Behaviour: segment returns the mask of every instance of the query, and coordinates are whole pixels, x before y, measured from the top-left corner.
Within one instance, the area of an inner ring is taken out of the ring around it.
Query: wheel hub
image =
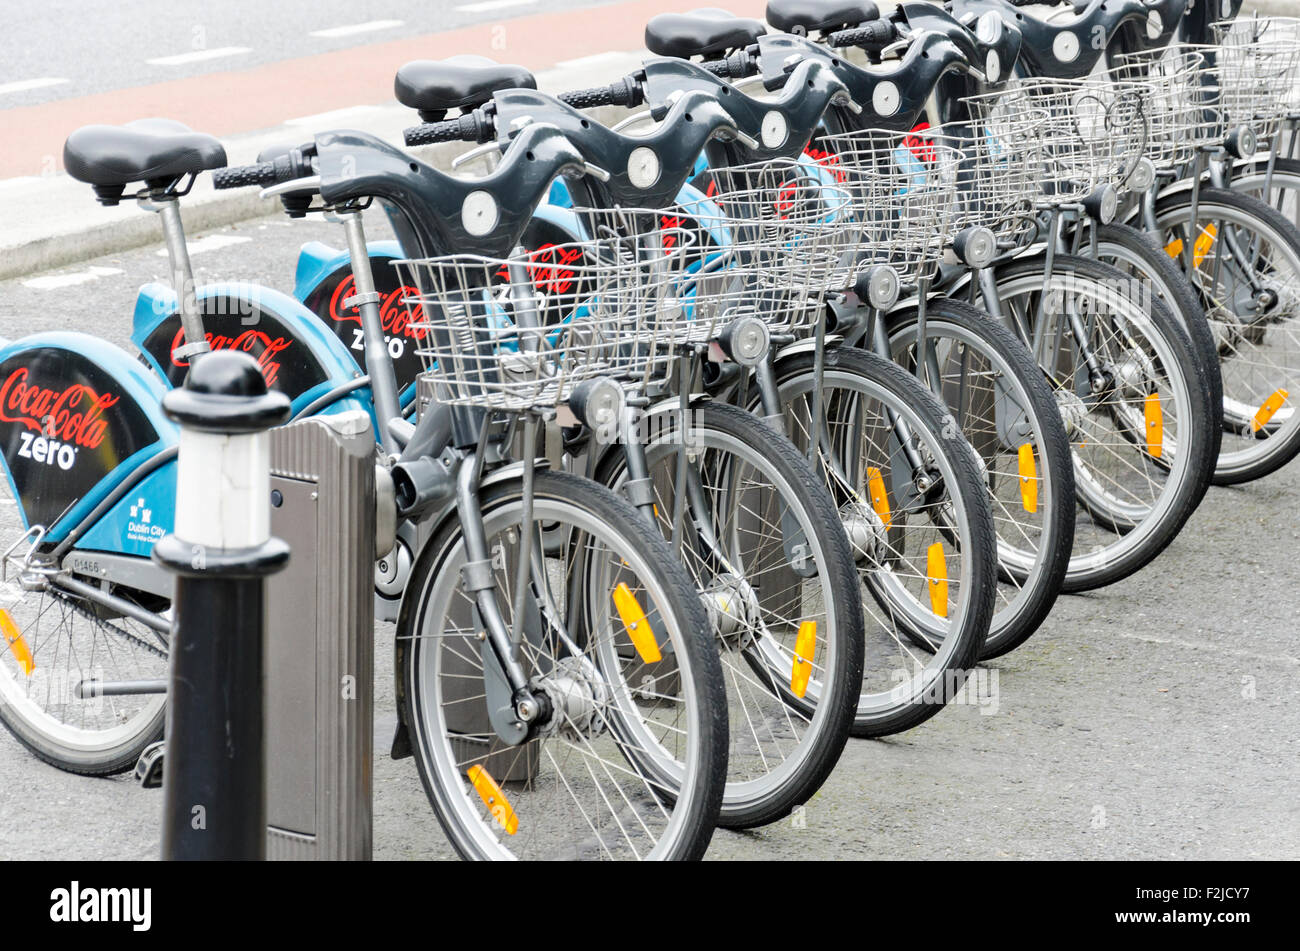
[[[755,592],[746,580],[733,574],[718,576],[702,593],[701,597],[716,635],[731,646],[742,649],[748,646],[752,631],[759,618],[759,609]]]
[[[851,502],[840,509],[840,516],[845,532],[853,549],[856,561],[861,565],[875,566],[881,564],[888,547],[888,530],[882,518],[868,504],[861,502]]]
[[[606,725],[599,711],[608,698],[606,687],[601,679],[589,673],[585,664],[576,658],[568,657],[557,661],[551,673],[537,680],[531,685],[533,689],[542,692],[550,702],[552,713],[547,722],[537,727],[538,733],[568,735],[577,738],[591,738],[603,733]]]

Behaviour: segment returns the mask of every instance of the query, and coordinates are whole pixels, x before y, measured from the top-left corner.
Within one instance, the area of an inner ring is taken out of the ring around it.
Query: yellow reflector
[[[1038,482],[1034,452],[1031,444],[1027,443],[1020,446],[1018,452],[1018,464],[1020,483],[1020,491],[1023,508],[1030,513],[1036,513],[1038,505]]]
[[[1198,237],[1194,245],[1193,258],[1194,267],[1198,268],[1209,252],[1217,236],[1217,227],[1211,222]],[[1184,246],[1182,239],[1175,239],[1164,248],[1170,257],[1177,257],[1182,253]]]
[[[875,512],[881,519],[887,529],[892,527],[892,519],[890,506],[881,470],[876,467],[868,467],[868,488],[872,506]]]
[[[812,661],[815,655],[817,626],[815,621],[805,621],[800,624],[797,634],[791,681],[791,690],[796,696],[801,698],[805,696],[812,669]]]
[[[1147,450],[1153,458],[1160,458],[1163,450],[1163,417],[1160,397],[1158,393],[1151,393],[1144,399],[1145,440]]]
[[[948,579],[945,554],[941,543],[936,542],[929,546],[927,556],[927,581],[932,609],[935,614],[945,618],[948,616]]]
[[[31,676],[35,666],[31,652],[20,631],[7,610],[0,608],[0,631],[19,665],[22,667],[26,676]]]
[[[625,583],[619,582],[613,593],[613,600],[630,639],[644,663],[655,663],[663,659],[645,613]]]
[[[1289,392],[1284,389],[1278,389],[1263,402],[1252,420],[1251,427],[1252,433],[1256,433],[1266,425],[1289,397]]]
[[[467,770],[467,775],[476,792],[497,823],[510,835],[516,834],[518,827],[517,816],[498,784],[481,765],[474,765]]]

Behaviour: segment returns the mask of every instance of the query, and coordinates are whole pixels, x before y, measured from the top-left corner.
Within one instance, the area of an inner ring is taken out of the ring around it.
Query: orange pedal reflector
[[[875,512],[881,519],[887,529],[892,527],[892,516],[887,493],[881,470],[876,467],[868,467],[868,488],[872,506]]]
[[[1148,453],[1154,458],[1160,458],[1163,450],[1163,415],[1160,397],[1158,393],[1151,393],[1144,399],[1145,442]]]
[[[497,823],[510,835],[516,834],[518,827],[518,817],[498,784],[482,766],[477,764],[467,769],[467,775],[476,792]]]
[[[27,644],[20,631],[7,610],[0,608],[0,631],[19,665],[22,667],[26,676],[31,676],[35,666],[33,657]]]
[[[631,641],[644,663],[655,663],[663,659],[645,613],[625,583],[619,582],[613,593],[613,600]]]
[[[805,696],[812,669],[812,661],[815,655],[817,625],[815,621],[803,621],[798,628],[791,678],[791,690],[796,696],[801,698]]]
[[[1023,508],[1030,513],[1036,513],[1038,506],[1038,481],[1035,458],[1032,444],[1026,443],[1020,446],[1018,452],[1018,467],[1020,483],[1020,491]]]
[[[1266,425],[1289,397],[1289,392],[1284,389],[1278,389],[1263,402],[1252,419],[1251,426],[1252,433],[1256,433]]]
[[[932,609],[936,615],[946,618],[948,614],[948,579],[946,561],[942,543],[936,542],[929,546],[927,553],[927,581]]]

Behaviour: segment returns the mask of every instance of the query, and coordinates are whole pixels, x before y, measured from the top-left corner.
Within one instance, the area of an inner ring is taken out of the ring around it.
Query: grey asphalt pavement
[[[125,0],[119,1],[51,0],[43,3],[7,3],[5,52],[0,61],[0,110],[226,70],[241,70],[271,62],[447,30],[533,13],[598,5],[601,0],[436,0],[419,4],[403,0],[315,0],[311,3],[255,0]]]
[[[710,855],[727,859],[966,858],[1300,858],[1300,552],[1300,464],[1258,483],[1234,489],[1213,489],[1171,549],[1138,576],[1088,596],[1062,597],[1045,627],[1020,650],[981,669],[978,692],[909,733],[882,741],[851,741],[829,782],[800,814],[772,826],[743,834],[718,831]],[[0,731],[0,858],[94,859],[156,857],[161,795],[125,779],[76,778],[44,766]],[[166,276],[165,258],[144,249],[99,259],[52,274],[0,282],[0,337],[53,329],[85,330],[126,346],[136,287]],[[394,860],[450,857],[411,760],[393,762],[386,755],[392,731],[392,628],[377,631],[375,857]],[[337,225],[265,217],[215,232],[243,242],[210,245],[193,256],[200,281],[242,278],[289,290],[297,246],[310,239],[338,242]],[[90,274],[90,267],[113,271],[53,288],[39,278]],[[143,214],[124,204],[122,215]],[[375,219],[371,237],[384,233]]]

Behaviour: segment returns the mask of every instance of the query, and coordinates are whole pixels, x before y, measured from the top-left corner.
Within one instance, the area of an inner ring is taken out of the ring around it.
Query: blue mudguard
[[[224,283],[202,286],[196,294],[211,347],[244,351],[256,359],[270,387],[288,395],[295,415],[319,398],[357,378],[363,372],[340,340],[297,300],[273,289],[240,283]],[[132,339],[156,374],[171,387],[181,384],[188,369],[188,360],[174,357],[174,351],[184,340],[173,289],[153,282],[141,288],[134,313]],[[374,419],[368,388],[325,406],[323,415],[364,409]]]
[[[128,353],[98,338],[78,333],[57,332],[34,334],[0,347],[0,459],[25,527],[44,526],[49,540],[60,541],[115,489],[159,453],[176,444],[178,430],[161,412],[160,401],[166,390],[162,381]],[[143,481],[157,480],[149,522],[169,531],[174,517],[174,463],[167,463]],[[115,537],[106,534],[96,542],[107,550],[148,554],[155,529],[148,530],[138,545],[124,531]]]

